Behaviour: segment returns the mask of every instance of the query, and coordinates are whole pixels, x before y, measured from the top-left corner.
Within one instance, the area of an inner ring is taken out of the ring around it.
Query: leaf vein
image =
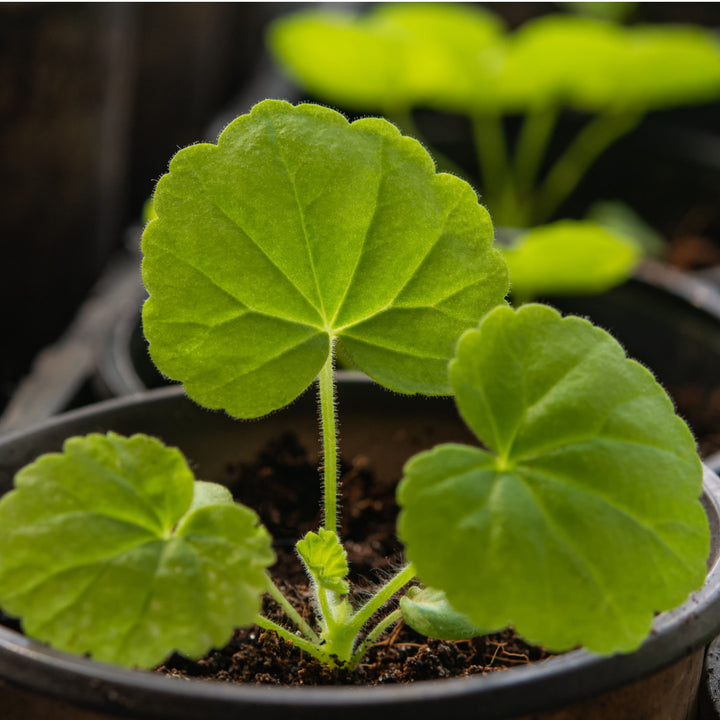
[[[429,245],[424,254],[419,260],[413,270],[400,287],[396,290],[394,297],[389,300],[385,305],[366,316],[358,320],[351,321],[340,328],[336,328],[334,332],[338,333],[360,324],[392,308],[403,307],[396,304],[402,294],[425,264],[437,245],[444,236],[445,225],[451,214],[459,207],[462,202],[463,198],[461,197],[456,199],[455,203],[447,212],[439,233],[433,242]]]
[[[402,355],[421,359],[446,361],[449,359],[445,356],[434,355],[430,353],[424,353],[401,347],[384,344],[378,340],[361,337],[357,337],[347,333],[346,337],[360,343],[371,345],[375,347]]]
[[[658,445],[648,441],[648,442],[601,434],[593,434],[569,439],[560,443],[553,443],[533,449],[524,454],[516,455],[512,458],[521,463],[541,457],[547,454],[553,453],[584,444],[589,443],[595,440],[603,440],[615,443],[649,448],[657,451],[663,454],[676,458],[683,459],[682,455],[674,451],[672,447]]]
[[[230,380],[224,381],[215,385],[203,388],[205,393],[213,393],[236,382],[244,376],[248,375],[277,360],[291,352],[300,348],[316,338],[323,333],[318,332],[310,336],[301,342],[287,346],[270,357],[263,358],[260,362],[251,367],[245,369],[233,376]]]
[[[275,123],[275,119],[271,116],[269,125],[272,129],[273,133],[273,138],[280,159],[287,176],[289,182],[292,188],[298,212],[298,216],[302,230],[309,263],[311,269],[320,306],[319,310],[327,326],[327,319],[323,298],[315,264],[310,245],[309,235],[307,229],[305,215],[298,193],[297,185],[295,178],[291,172],[279,139]]]
[[[533,467],[530,471],[539,475],[556,484],[570,488],[579,493],[591,497],[595,502],[600,502],[635,526],[644,534],[664,548],[685,570],[692,572],[693,568],[656,532],[652,525],[635,515],[629,510],[615,503],[609,498],[604,495],[598,494],[572,482],[566,477],[555,476],[547,472]],[[523,477],[523,481],[535,498],[537,496],[532,484]]]
[[[362,243],[356,258],[352,272],[342,297],[338,304],[331,323],[332,326],[341,312],[357,274],[363,255],[369,234],[375,223],[377,216],[381,191],[383,187],[385,144],[384,138],[381,138],[379,149],[379,169],[378,174],[379,178],[376,193],[375,201],[372,213],[363,237]]]
[[[305,321],[292,317],[285,316],[277,313],[273,313],[250,306],[245,301],[241,300],[220,285],[217,281],[202,270],[185,259],[177,255],[174,251],[166,249],[167,254],[171,255],[175,260],[196,272],[211,283],[215,287],[236,303],[243,309],[249,312],[262,316],[280,320],[308,327],[313,327],[319,329],[324,329],[319,325],[313,325]],[[237,316],[228,320],[230,321],[242,316],[242,313]],[[208,327],[214,327],[205,323],[198,323]]]
[[[221,212],[233,226],[240,230],[243,234],[257,249],[276,270],[280,275],[310,306],[319,312],[319,308],[310,300],[296,283],[285,273],[247,229],[242,226],[238,220],[232,217],[208,191],[201,176],[191,162],[187,159],[188,165],[209,202]]]
[[[566,535],[557,523],[542,501],[538,496],[535,488],[523,478],[520,478],[533,499],[539,511],[545,519],[547,528],[560,540],[562,547],[569,551],[586,571],[601,594],[605,605],[619,622],[626,634],[630,634],[624,615],[619,607],[613,593],[608,588],[589,560]]]

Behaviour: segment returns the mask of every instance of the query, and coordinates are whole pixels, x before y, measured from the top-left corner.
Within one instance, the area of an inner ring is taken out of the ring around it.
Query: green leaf
[[[498,18],[480,8],[435,3],[419,4],[381,4],[373,11],[357,17],[345,12],[309,10],[281,18],[273,24],[268,40],[277,60],[297,83],[327,102],[362,111],[405,112],[420,105],[473,114],[488,111],[523,112],[536,108],[568,106],[591,112],[640,112],[682,104],[708,101],[720,96],[720,52],[715,34],[705,28],[676,26],[623,26],[594,17],[548,15],[524,23],[516,33],[506,35]],[[585,6],[618,7],[619,3],[581,3]]]
[[[320,587],[330,590],[339,594],[344,594],[348,592],[349,588],[346,578],[348,571],[347,553],[341,544],[336,534],[321,527],[318,532],[308,532],[296,545],[297,551],[306,567]]]
[[[496,629],[511,625],[528,640],[558,651],[581,644],[599,653],[634,650],[649,632],[654,612],[675,607],[704,582],[709,541],[707,520],[701,504],[702,471],[691,433],[649,371],[627,357],[613,337],[577,316],[564,319],[547,306],[527,305],[517,311],[498,307],[461,338],[450,372],[460,414],[488,449],[444,444],[409,460],[399,490],[399,534],[422,582],[445,592],[451,605],[481,628]]]
[[[157,216],[155,212],[153,202],[153,198],[149,197],[145,202],[142,209],[141,219],[143,224],[146,224]]]
[[[593,222],[565,220],[534,228],[522,235],[509,247],[504,249],[503,253],[510,273],[511,289],[515,297],[525,299],[551,294],[589,294],[603,292],[625,281],[631,276],[641,257],[640,246],[624,235]]]
[[[687,103],[705,102],[720,95],[720,45],[713,32],[700,28],[673,26],[639,26],[625,27],[591,18],[558,15],[542,17],[524,24],[510,39],[504,65],[497,78],[507,110],[522,110],[537,106],[567,105],[590,112],[645,111]]]
[[[720,95],[720,44],[716,32],[701,27],[648,25],[628,29],[628,56],[626,72],[621,72],[618,83],[618,98],[627,105],[649,109],[659,109],[714,100]]]
[[[458,337],[492,307],[502,302],[507,289],[506,267],[499,253],[493,249],[491,220],[470,186],[452,175],[438,174],[424,148],[382,119],[362,119],[350,125],[343,116],[326,108],[267,100],[228,126],[216,145],[198,144],[178,152],[153,197],[158,218],[149,223],[143,237],[143,277],[150,295],[142,313],[152,358],[163,373],[184,383],[189,396],[206,407],[220,408],[237,417],[257,417],[287,404],[308,387],[323,366],[337,337],[356,366],[388,388],[404,393],[447,394],[447,363]]]
[[[450,605],[444,592],[433,588],[425,588],[411,587],[407,594],[400,599],[400,606],[405,622],[417,632],[427,637],[450,641],[462,640],[482,635],[488,632],[477,627],[464,615],[458,612]]]
[[[524,24],[510,39],[504,67],[498,79],[503,92],[505,109],[509,111],[524,111],[536,107],[571,106],[590,111],[603,110],[612,105],[623,64],[624,37],[622,28],[616,24],[602,22],[592,18],[557,15],[532,20]]]
[[[353,109],[372,111],[405,105],[410,101],[402,81],[394,88],[393,79],[404,51],[393,29],[373,14],[359,20],[346,11],[308,10],[281,17],[272,24],[268,36],[268,45],[280,65],[295,82],[316,97]]]
[[[22,617],[24,632],[63,650],[79,654],[90,653],[95,659],[127,666],[154,667],[175,650],[193,658],[227,642],[234,628],[254,622],[266,583],[265,568],[275,560],[267,533],[251,510],[231,502],[225,489],[210,483],[196,483],[180,452],[142,434],[127,438],[110,433],[66,440],[62,453],[44,455],[17,473],[14,489],[0,500],[0,604],[8,614]]]
[[[269,46],[279,63],[294,80],[318,98],[353,109],[391,114],[421,103],[444,107],[468,106],[468,98],[476,97],[479,88],[485,88],[497,62],[504,35],[501,22],[496,16],[480,7],[449,4],[410,4],[379,4],[368,14],[356,15],[336,10],[307,10],[281,17],[272,24],[268,39]]]

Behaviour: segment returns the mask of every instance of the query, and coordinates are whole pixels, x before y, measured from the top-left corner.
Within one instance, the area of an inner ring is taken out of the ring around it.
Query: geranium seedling
[[[174,650],[194,658],[227,640],[235,626],[257,623],[329,666],[356,667],[369,647],[400,619],[431,636],[458,639],[512,623],[532,640],[560,650],[581,643],[598,652],[633,649],[647,634],[652,613],[679,603],[704,580],[709,528],[699,500],[702,472],[691,434],[649,372],[627,358],[612,337],[587,322],[532,304],[515,313],[503,302],[508,286],[505,262],[493,246],[490,220],[469,186],[454,176],[438,174],[425,150],[384,120],[366,119],[351,124],[331,109],[268,100],[227,126],[216,145],[195,145],[177,153],[154,195],[155,217],[145,230],[143,274],[150,295],[143,313],[151,354],[162,371],[183,382],[189,395],[201,404],[249,419],[283,407],[318,378],[323,442],[324,522],[295,545],[312,587],[314,619],[298,612],[269,577],[270,539],[251,509],[232,503],[225,488],[195,480],[180,453],[147,436],[92,435],[68,440],[62,453],[43,456],[17,474],[16,488],[0,501],[0,605],[22,619],[27,632],[63,649],[126,665],[153,666]],[[411,561],[361,602],[355,597],[335,513],[338,503],[333,357],[338,341],[358,367],[392,391],[456,395],[461,414],[486,447],[441,446],[409,461],[398,493],[402,508],[399,530]],[[257,613],[265,591],[282,607],[292,629]],[[413,581],[398,608],[382,610]]]

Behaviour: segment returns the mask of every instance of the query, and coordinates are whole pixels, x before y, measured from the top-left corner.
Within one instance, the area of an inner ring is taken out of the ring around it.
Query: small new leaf
[[[175,650],[193,658],[227,642],[234,628],[254,621],[266,583],[265,569],[275,560],[268,535],[253,511],[234,503],[227,490],[215,484],[196,482],[181,453],[144,434],[127,438],[111,433],[69,439],[60,453],[45,454],[16,474],[15,489],[0,500],[0,604],[7,613],[21,617],[25,633],[68,652],[92,655],[95,659],[127,666],[154,667]]]
[[[444,592],[433,588],[423,588],[413,587],[400,600],[400,606],[405,622],[417,632],[427,637],[450,641],[462,640],[482,635],[488,632],[477,627],[464,615],[458,612],[450,605]]]
[[[348,593],[349,587],[346,578],[348,571],[347,555],[336,534],[321,527],[318,532],[308,532],[296,545],[297,551],[306,567],[320,587],[341,594]]]
[[[399,534],[422,583],[443,590],[452,606],[480,627],[495,630],[511,625],[528,640],[558,651],[581,645],[600,653],[634,650],[647,635],[655,612],[677,606],[704,582],[709,544],[708,520],[700,502],[702,469],[691,433],[649,371],[627,357],[611,336],[580,317],[563,318],[548,306],[527,305],[517,311],[498,307],[461,338],[450,372],[460,414],[487,448],[443,444],[408,461],[398,492],[400,505]]]

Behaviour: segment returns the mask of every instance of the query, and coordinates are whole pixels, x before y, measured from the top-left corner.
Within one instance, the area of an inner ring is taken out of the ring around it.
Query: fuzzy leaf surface
[[[240,417],[259,417],[292,401],[317,377],[337,337],[352,362],[382,385],[402,393],[444,394],[450,391],[446,368],[458,337],[490,308],[504,301],[508,274],[500,253],[492,247],[492,226],[471,187],[454,176],[436,173],[431,159],[419,144],[382,119],[363,119],[349,124],[343,116],[327,108],[268,100],[227,126],[217,145],[199,144],[180,151],[157,186],[153,201],[158,217],[147,226],[143,238],[143,278],[150,295],[142,313],[152,358],[165,375],[183,382],[187,392],[197,403]]]
[[[639,245],[621,234],[589,221],[565,220],[532,229],[517,239],[516,243],[502,251],[508,266],[513,294],[517,297],[527,299],[550,294],[587,294],[603,292],[628,279],[642,256]]]
[[[349,588],[346,578],[348,571],[347,554],[335,533],[320,526],[318,533],[308,532],[296,545],[296,549],[302,560],[320,587],[341,594],[347,593]]]
[[[21,617],[25,633],[62,650],[79,654],[90,653],[95,659],[125,666],[154,667],[175,650],[193,658],[227,642],[234,628],[254,622],[266,583],[265,568],[275,561],[268,534],[250,509],[234,503],[226,489],[211,483],[196,483],[181,452],[143,434],[127,438],[111,433],[66,440],[62,453],[45,454],[16,474],[15,489],[0,500],[0,604],[8,614]]]
[[[613,337],[578,317],[564,318],[547,306],[527,305],[517,311],[502,307],[487,314],[478,328],[463,335],[450,372],[460,414],[487,448],[443,444],[408,461],[398,495],[402,507],[398,532],[422,582],[445,592],[451,605],[478,626],[495,630],[512,624],[523,637],[556,651],[581,645],[600,653],[634,650],[649,632],[654,613],[677,606],[704,581],[709,543],[708,522],[701,504],[702,471],[691,433],[649,371],[627,357]]]
[[[427,637],[450,641],[454,641],[472,638],[487,633],[469,621],[466,616],[456,611],[447,600],[445,593],[434,588],[421,588],[414,587],[409,590],[407,594],[400,599],[400,606],[404,621],[417,632]]]

